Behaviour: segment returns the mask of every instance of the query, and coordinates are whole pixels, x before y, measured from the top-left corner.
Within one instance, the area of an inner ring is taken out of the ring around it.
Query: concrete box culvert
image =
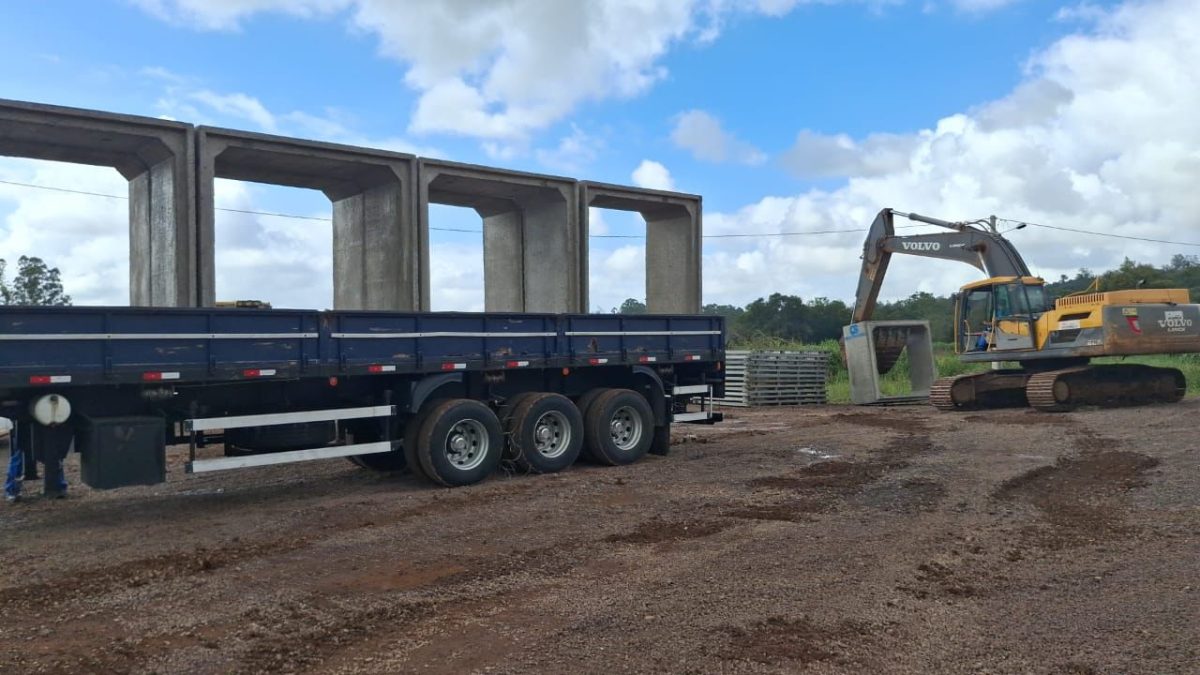
[[[485,307],[487,311],[538,312],[586,312],[586,247],[580,229],[575,183],[572,179],[422,158],[419,162],[418,208],[425,248],[428,252],[429,204],[436,204],[471,208],[480,216],[482,224]]]
[[[0,155],[115,168],[129,183],[130,304],[137,306],[197,306],[204,299],[196,280],[201,253],[196,229],[193,128],[187,124],[153,118],[6,100],[0,100]]]
[[[200,282],[205,306],[215,302],[215,221],[214,180],[220,178],[319,190],[332,202],[334,308],[409,311],[427,308],[427,258],[416,212],[416,158],[409,154],[203,126],[196,129],[197,191],[201,248]]]
[[[646,222],[646,306],[649,313],[699,313],[701,309],[702,287],[702,199],[697,195],[584,181],[578,184],[584,267],[583,278],[588,279],[586,264],[591,208],[597,208],[638,212]]]

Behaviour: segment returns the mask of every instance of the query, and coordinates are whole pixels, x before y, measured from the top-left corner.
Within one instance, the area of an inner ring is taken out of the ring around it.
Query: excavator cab
[[[1043,279],[1035,277],[995,277],[964,286],[957,295],[955,309],[956,341],[956,354],[1034,349],[1036,342],[1035,326],[1039,317],[1048,307]]]

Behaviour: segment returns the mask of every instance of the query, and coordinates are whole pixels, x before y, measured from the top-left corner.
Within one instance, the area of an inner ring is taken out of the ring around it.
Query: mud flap
[[[668,455],[670,451],[670,424],[659,426],[654,428],[654,435],[648,453],[653,455],[664,456]]]

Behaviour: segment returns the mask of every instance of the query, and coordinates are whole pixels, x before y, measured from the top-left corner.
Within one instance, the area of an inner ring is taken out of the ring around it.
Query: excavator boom
[[[911,213],[905,213],[886,208],[878,213],[870,228],[864,245],[861,269],[852,321],[856,323],[871,320],[891,256],[895,253],[962,262],[985,272],[991,277],[1009,276],[1018,277],[1030,277],[1030,271],[1016,249],[995,229],[994,224],[951,222]],[[900,216],[913,221],[947,228],[950,232],[913,235],[895,235],[894,216]]]

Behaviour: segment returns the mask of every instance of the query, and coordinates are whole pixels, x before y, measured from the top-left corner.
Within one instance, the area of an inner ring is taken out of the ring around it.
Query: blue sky
[[[705,242],[706,301],[744,303],[774,290],[849,299],[855,285],[859,236],[772,237],[777,232],[863,227],[885,205],[958,219],[998,214],[1104,232],[1194,241],[1189,196],[1159,197],[1164,185],[1192,168],[1195,126],[1185,113],[1198,76],[1186,33],[1198,18],[1194,1],[1058,3],[1029,0],[945,0],[806,3],[793,0],[632,0],[606,3],[504,2],[388,3],[375,0],[147,0],[72,2],[61,0],[0,7],[0,97],[118,111],[410,151],[428,156],[620,183],[637,183],[703,194],[708,232],[759,232],[763,238]],[[33,253],[62,268],[70,291],[81,301],[121,303],[125,298],[122,206],[0,184],[0,242],[15,255]],[[226,215],[218,221],[218,293],[298,305],[329,297],[328,232],[310,222]],[[1082,239],[1042,228],[1018,241],[1035,268],[1050,277],[1083,266],[1103,268],[1128,255],[1157,262],[1199,249],[1097,237]],[[482,301],[479,237],[441,232],[434,234],[435,309],[479,309]],[[593,307],[605,308],[641,294],[642,254],[637,240],[607,239],[592,243]],[[121,194],[123,183],[108,172],[9,159],[0,162],[0,180],[82,186]],[[313,215],[328,213],[327,201],[312,193],[233,183],[219,193],[225,206]],[[919,289],[943,293],[972,276],[971,270],[903,260],[884,294],[898,298]],[[642,230],[635,217],[605,213],[605,232],[631,235]],[[478,220],[462,210],[439,209],[434,224],[471,227]],[[77,237],[69,244],[41,233],[66,220]],[[1176,79],[1153,91],[1144,84],[1174,67]],[[1144,171],[1154,165],[1172,178],[1155,183]],[[254,253],[254,245],[279,252],[275,259]]]

